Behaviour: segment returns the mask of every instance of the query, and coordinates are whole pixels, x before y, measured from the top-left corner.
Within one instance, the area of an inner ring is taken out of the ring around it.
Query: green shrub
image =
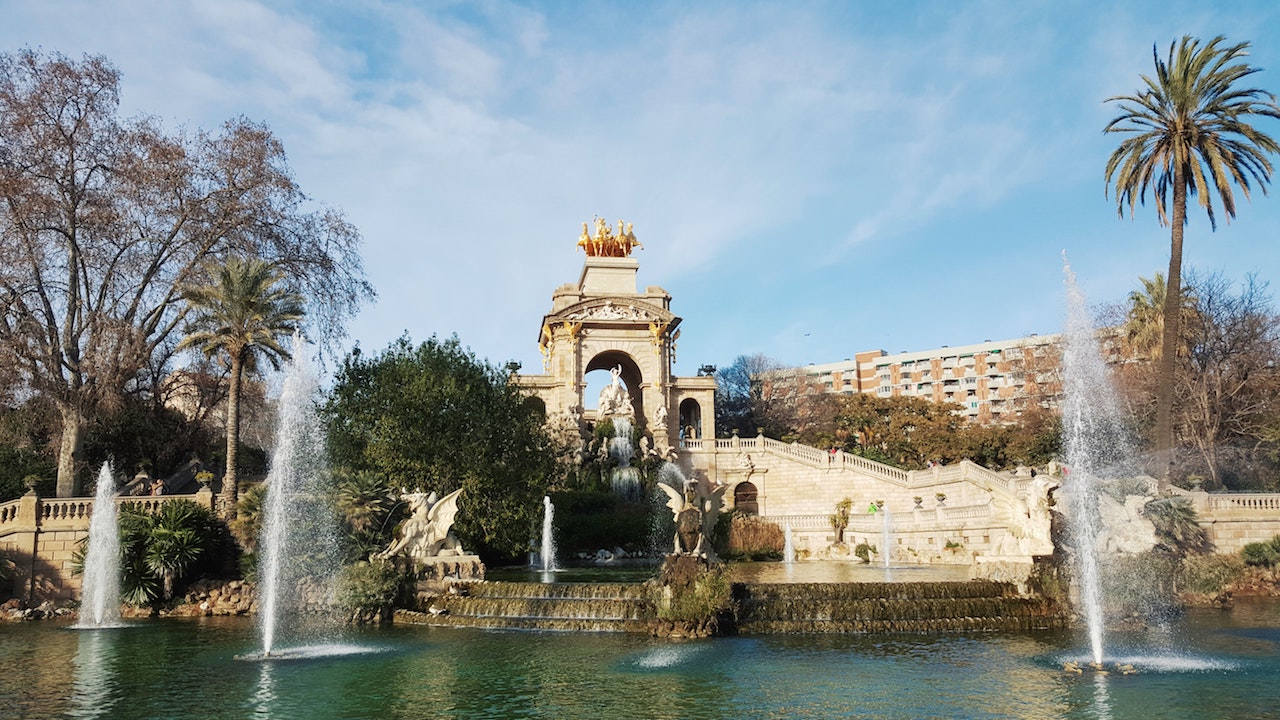
[[[648,550],[653,509],[648,503],[626,503],[610,491],[566,491],[550,495],[555,508],[555,532],[557,546],[563,558],[581,551],[594,553],[598,548],[610,549],[620,546],[629,551]],[[669,552],[669,543],[663,537],[663,547]],[[540,524],[535,533],[540,533]],[[663,509],[669,518],[670,513]]]
[[[1175,584],[1181,564],[1178,559],[1157,550],[1144,553],[1129,555],[1119,555],[1111,559],[1101,568],[1100,582],[1104,604],[1104,612],[1110,617],[1141,617],[1147,619],[1156,619],[1167,617],[1177,609],[1178,605],[1175,595]]]
[[[723,567],[717,567],[700,574],[689,583],[681,586],[671,585],[672,593],[669,603],[659,602],[657,616],[662,620],[686,622],[705,622],[729,611],[733,608],[732,585],[728,574]]]
[[[188,500],[172,500],[164,503],[151,515],[130,502],[122,505],[120,515],[122,570],[121,587],[123,600],[133,605],[144,605],[172,597],[186,581],[212,568],[224,531],[218,521],[207,508]]]
[[[865,543],[860,543],[855,547],[854,552],[855,556],[865,563],[870,563],[872,555],[878,552],[876,546]]]
[[[376,560],[371,562],[363,561],[342,567],[337,580],[336,598],[339,605],[358,621],[365,621],[375,618],[388,619],[392,608],[400,597],[404,586],[404,577],[391,562]]]
[[[1242,575],[1245,564],[1241,557],[1225,555],[1203,555],[1187,557],[1183,562],[1181,572],[1183,587],[1188,591],[1206,594],[1218,593]]]
[[[1246,544],[1241,551],[1241,557],[1245,565],[1270,568],[1275,566],[1280,559],[1280,549],[1277,542],[1280,536],[1271,541]]]

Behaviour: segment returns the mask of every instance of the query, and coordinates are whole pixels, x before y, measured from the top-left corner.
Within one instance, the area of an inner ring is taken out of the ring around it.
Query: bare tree
[[[1175,412],[1181,445],[1194,449],[1211,487],[1222,487],[1225,467],[1250,465],[1250,455],[1266,444],[1280,406],[1280,319],[1272,309],[1266,283],[1251,275],[1236,289],[1220,275],[1214,274],[1204,278],[1188,277],[1196,298],[1196,312],[1185,315],[1193,324],[1188,334],[1190,345],[1184,371],[1179,374]]]
[[[282,146],[266,127],[242,118],[230,120],[215,134],[200,132],[165,133],[152,118],[118,118],[119,72],[103,57],[86,57],[80,61],[29,51],[0,56],[0,359],[17,367],[31,389],[48,397],[60,414],[62,430],[58,462],[58,495],[75,495],[86,424],[103,400],[139,381],[139,373],[159,354],[169,354],[185,312],[179,287],[205,281],[206,261],[236,255],[260,257],[276,264],[307,299],[310,335],[326,344],[342,336],[342,322],[374,295],[361,269],[358,232],[336,210],[304,210],[308,200],[291,178]]]

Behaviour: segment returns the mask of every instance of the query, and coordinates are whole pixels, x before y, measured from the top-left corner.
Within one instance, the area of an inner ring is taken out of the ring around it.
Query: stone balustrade
[[[73,598],[79,590],[80,578],[72,573],[73,557],[87,535],[94,504],[94,498],[42,498],[32,491],[19,498],[0,505],[0,554],[14,564],[11,587],[6,583],[0,585],[0,595],[4,598],[11,596],[23,598],[30,602]],[[149,513],[157,511],[164,503],[180,500],[190,500],[216,511],[216,498],[208,488],[191,495],[125,496],[115,498],[118,505],[135,507]]]
[[[835,539],[828,517],[844,497],[854,501],[854,513],[845,534],[874,543],[881,534],[882,520],[863,514],[868,502],[882,502],[891,513],[903,551],[918,558],[926,555],[952,563],[958,555],[995,552],[1008,532],[1009,515],[1020,506],[1033,477],[996,472],[969,461],[908,472],[855,455],[775,440],[758,435],[752,438],[682,439],[680,462],[687,476],[703,477],[732,486],[725,499],[732,506],[733,489],[745,482],[756,486],[751,496],[758,513],[782,527],[791,525],[797,548],[822,549]],[[1201,523],[1220,553],[1233,553],[1248,543],[1268,540],[1280,533],[1280,494],[1217,494],[1181,492],[1193,501]],[[955,546],[963,546],[966,553],[956,553]]]

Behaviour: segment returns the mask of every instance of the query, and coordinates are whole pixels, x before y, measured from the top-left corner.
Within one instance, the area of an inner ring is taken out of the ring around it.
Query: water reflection
[[[702,642],[669,642],[631,635],[486,631],[397,627],[352,631],[344,643],[291,661],[242,662],[235,655],[257,645],[252,623],[238,618],[141,622],[125,633],[70,632],[53,624],[0,627],[0,717],[149,719],[368,717],[411,720],[417,718],[681,718],[770,717],[1108,719],[1280,718],[1269,702],[1280,676],[1280,605],[1272,601],[1254,608],[1240,601],[1234,613],[1192,611],[1166,629],[1117,633],[1117,650],[1134,654],[1137,675],[1065,674],[1062,662],[1086,655],[1072,632],[917,635],[810,635],[741,637]],[[1181,665],[1152,666],[1153,657],[1182,658]],[[342,654],[344,647],[363,649],[355,654]]]
[[[68,715],[73,718],[89,719],[108,716],[117,698],[117,682],[115,676],[115,648],[111,632],[102,630],[84,630],[78,634],[78,646],[73,662],[74,673]]]
[[[1093,702],[1094,716],[1100,720],[1111,720],[1112,716],[1110,699],[1108,690],[1109,676],[1097,672],[1093,677],[1094,691]]]
[[[276,702],[275,664],[271,662],[262,662],[259,666],[259,674],[257,683],[250,703],[255,717],[268,718],[272,716],[272,709]]]

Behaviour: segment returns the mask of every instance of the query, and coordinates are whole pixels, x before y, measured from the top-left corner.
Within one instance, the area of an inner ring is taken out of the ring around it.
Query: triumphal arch
[[[543,373],[516,375],[514,381],[537,396],[545,405],[550,425],[587,438],[597,421],[624,416],[639,426],[654,451],[666,456],[684,438],[714,437],[714,377],[675,377],[672,372],[682,320],[670,311],[671,296],[659,286],[649,286],[639,293],[636,281],[639,263],[632,253],[641,247],[630,224],[618,223],[616,231],[598,217],[593,228],[584,222],[577,244],[586,254],[578,282],[564,284],[553,292],[551,309],[543,318],[537,337],[543,361]],[[608,370],[614,376],[596,403],[588,403],[586,374],[596,370]]]

